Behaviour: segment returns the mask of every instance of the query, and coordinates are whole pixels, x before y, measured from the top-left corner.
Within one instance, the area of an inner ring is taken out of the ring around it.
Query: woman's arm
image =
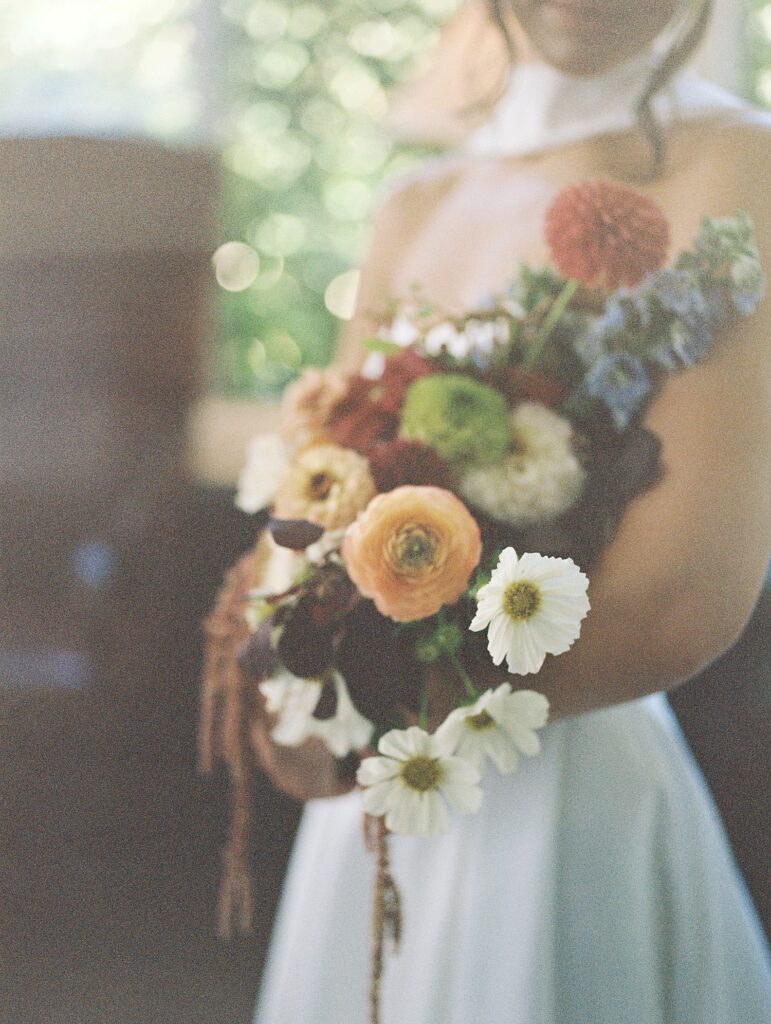
[[[771,541],[771,494],[768,453],[771,425],[771,300],[768,296],[754,316],[731,327],[715,340],[713,351],[703,363],[668,378],[645,420],[662,441],[663,480],[628,506],[617,535],[591,576],[589,594],[592,606],[578,642],[569,653],[548,661],[531,685],[549,695],[555,715],[577,713],[672,687],[692,676],[734,644],[749,617],[761,587]],[[771,273],[771,218],[766,201],[771,135],[766,127],[737,127],[715,136],[714,149],[698,202],[704,212],[729,214],[743,207],[754,219],[763,267]]]
[[[714,352],[705,363],[669,380],[647,416],[647,424],[662,438],[663,481],[629,505],[617,535],[590,578],[589,596],[593,607],[573,650],[547,663],[532,685],[549,696],[556,714],[570,714],[634,698],[679,684],[725,651],[737,639],[752,610],[761,585],[768,553],[771,510],[767,452],[770,432],[769,339],[771,328],[767,305],[764,313],[718,341]]]

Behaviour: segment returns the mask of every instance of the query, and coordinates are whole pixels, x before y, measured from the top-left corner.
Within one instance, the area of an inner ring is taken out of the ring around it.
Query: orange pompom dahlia
[[[372,599],[380,613],[399,622],[415,621],[435,614],[443,605],[455,603],[463,592],[481,556],[481,538],[477,523],[464,504],[452,492],[436,487],[407,485],[377,496],[346,533],[341,553],[350,577],[364,596]]]
[[[554,262],[561,273],[589,287],[598,286],[613,290],[620,285],[634,286],[647,274],[663,265],[669,244],[669,225],[663,214],[653,200],[629,188],[609,181],[595,180],[577,184],[560,191],[546,213],[546,239]]]

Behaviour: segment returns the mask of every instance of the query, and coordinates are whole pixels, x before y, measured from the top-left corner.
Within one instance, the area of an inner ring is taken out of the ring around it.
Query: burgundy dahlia
[[[367,455],[377,443],[393,440],[397,433],[400,413],[406,391],[414,380],[434,371],[429,363],[412,350],[405,350],[387,361],[383,373],[379,379],[373,380],[360,376],[351,379],[347,393],[334,407],[329,420],[329,433],[338,444]]]
[[[371,470],[378,491],[385,492],[406,484],[418,486],[433,486],[452,490],[452,475],[450,469],[433,448],[419,441],[398,438],[389,442],[382,442],[373,447],[368,456]]]

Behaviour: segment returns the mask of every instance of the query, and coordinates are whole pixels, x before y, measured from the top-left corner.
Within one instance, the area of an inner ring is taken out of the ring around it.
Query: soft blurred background
[[[351,314],[368,217],[385,182],[426,158],[427,150],[394,142],[382,128],[392,88],[419,69],[457,0],[4,0],[0,5],[0,957],[0,1024],[245,1024],[249,1021],[270,922],[299,809],[259,784],[256,850],[260,905],[255,936],[220,945],[214,937],[213,912],[225,815],[224,778],[201,780],[195,772],[196,689],[200,658],[199,626],[223,570],[252,540],[253,524],[232,507],[232,487],[246,439],[270,416],[270,403],[303,365],[328,362],[341,321]],[[767,888],[768,716],[767,592],[740,646],[671,698],[718,801],[736,852],[760,909],[770,920]],[[771,105],[771,2],[724,0],[698,62],[702,72],[761,105]]]

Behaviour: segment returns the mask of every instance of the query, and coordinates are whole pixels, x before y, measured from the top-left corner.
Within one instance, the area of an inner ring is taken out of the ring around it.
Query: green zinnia
[[[501,393],[468,377],[458,374],[437,374],[422,377],[411,384],[406,394],[400,425],[401,437],[421,441],[433,447],[441,457],[452,464],[464,466],[493,463],[501,459],[509,449],[511,438],[511,429],[506,401]]]

